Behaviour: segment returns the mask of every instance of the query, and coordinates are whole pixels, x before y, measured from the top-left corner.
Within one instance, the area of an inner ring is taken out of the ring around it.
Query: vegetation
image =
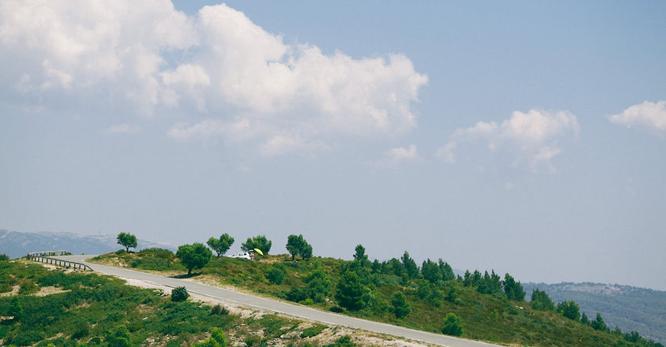
[[[271,344],[278,340],[282,346],[297,343],[301,332],[288,333],[299,325],[295,321],[267,314],[260,319],[245,319],[226,313],[213,314],[210,307],[190,301],[173,302],[158,291],[127,286],[120,280],[114,278],[82,273],[67,273],[57,270],[48,270],[38,264],[2,261],[0,265],[0,281],[11,287],[28,280],[36,284],[39,288],[54,287],[58,289],[54,294],[39,297],[29,294],[19,293],[15,295],[0,297],[0,345],[14,346],[136,346],[146,344],[168,346],[224,346],[231,343],[228,336],[234,336],[234,345],[249,339],[257,339],[259,345]]]
[[[137,246],[137,239],[135,235],[128,233],[126,233],[122,232],[118,234],[117,239],[117,243],[125,247],[127,253],[128,252],[130,248],[136,248]]]
[[[171,295],[171,300],[175,302],[180,302],[188,300],[189,294],[185,287],[177,287],[172,290]]]
[[[409,253],[384,261],[370,260],[363,245],[357,245],[351,261],[313,256],[305,261],[292,261],[300,256],[295,252],[285,255],[262,257],[252,261],[222,257],[213,259],[200,271],[209,277],[216,278],[223,284],[238,286],[267,295],[350,315],[437,333],[459,334],[464,337],[506,344],[568,346],[661,346],[636,334],[606,329],[596,329],[590,324],[581,324],[580,311],[574,302],[562,302],[557,307],[545,292],[536,290],[531,293],[532,303],[524,302],[525,292],[523,285],[508,273],[501,277],[493,271],[468,271],[462,276],[455,276],[450,265],[442,260],[435,261],[428,259],[418,266]],[[125,255],[110,254],[99,260],[110,262],[122,260],[131,266],[132,260],[124,260]],[[175,271],[183,265],[177,260],[170,267]],[[129,256],[140,258],[141,252]]]
[[[289,235],[287,243],[286,248],[291,255],[293,261],[296,256],[301,256],[302,259],[306,260],[312,257],[313,251],[312,246],[304,239],[303,235]]]
[[[218,238],[212,237],[207,241],[207,245],[216,252],[217,258],[225,254],[233,244],[235,240],[233,237],[226,233],[224,233]]]
[[[183,245],[179,247],[176,256],[187,269],[188,270],[187,274],[191,275],[193,269],[200,269],[204,267],[210,260],[212,256],[212,252],[201,243],[192,243],[194,244]]]
[[[247,252],[254,250],[255,248],[259,250],[266,255],[268,255],[272,245],[272,241],[268,240],[265,235],[259,235],[254,237],[248,238],[245,243],[242,244],[241,249]]]

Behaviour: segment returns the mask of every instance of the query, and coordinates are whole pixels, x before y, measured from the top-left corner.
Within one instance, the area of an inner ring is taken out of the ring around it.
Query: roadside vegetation
[[[330,333],[327,340],[317,340],[323,331],[336,329],[301,322],[270,314],[263,314],[240,317],[219,304],[212,307],[192,301],[184,288],[175,290],[170,297],[157,290],[143,289],[126,285],[119,279],[91,274],[50,270],[38,264],[2,259],[0,263],[0,346],[112,346],[116,347],[145,345],[150,346],[213,346],[244,345],[248,346],[281,345],[304,346],[327,345],[338,346],[336,341],[345,337]]]
[[[554,303],[545,292],[537,290],[530,294],[531,302],[525,301],[527,295],[519,281],[509,274],[501,276],[493,271],[467,271],[461,276],[455,274],[449,264],[441,260],[434,261],[429,259],[418,265],[408,252],[386,261],[371,260],[362,245],[357,245],[351,261],[313,256],[312,246],[300,235],[290,235],[286,243],[289,255],[267,255],[272,243],[264,235],[248,239],[243,245],[244,250],[260,249],[265,256],[257,255],[254,261],[224,257],[202,256],[209,260],[194,273],[202,281],[235,286],[261,294],[349,315],[432,332],[507,344],[555,346],[635,346],[658,347],[663,345],[645,339],[634,332],[624,332],[606,325],[601,314],[592,319],[581,314],[575,302]],[[190,269],[185,258],[166,250],[149,249],[131,254],[123,251],[97,257],[95,261],[148,270],[162,271],[174,276]]]

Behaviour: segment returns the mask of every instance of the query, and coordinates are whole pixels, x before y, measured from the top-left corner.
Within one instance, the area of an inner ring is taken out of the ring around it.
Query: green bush
[[[273,265],[270,269],[266,274],[267,279],[273,284],[274,284],[278,285],[283,283],[286,273],[283,267],[278,265]]]
[[[229,310],[225,307],[218,304],[211,308],[211,314],[214,315],[227,315],[229,314]]]
[[[0,261],[7,261],[11,259],[5,254],[0,254]]]
[[[300,335],[301,338],[306,338],[313,337],[319,335],[322,331],[326,329],[326,326],[320,325],[314,325],[316,326],[309,327],[303,330]]]
[[[444,321],[444,324],[442,328],[442,333],[447,335],[456,336],[461,336],[463,333],[463,329],[460,320],[456,314],[452,313],[448,313]]]
[[[189,294],[186,288],[184,287],[177,287],[172,290],[171,295],[171,300],[175,302],[181,302],[187,300],[189,296]]]

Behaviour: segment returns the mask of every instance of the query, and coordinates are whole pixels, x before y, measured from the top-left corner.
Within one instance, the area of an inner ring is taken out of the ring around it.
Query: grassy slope
[[[189,301],[176,303],[163,296],[158,291],[126,286],[121,280],[104,276],[48,270],[40,265],[17,262],[0,261],[0,293],[6,293],[0,297],[0,345],[30,345],[45,346],[51,343],[57,346],[107,346],[109,334],[126,327],[131,339],[131,345],[149,345],[174,346],[189,345],[208,337],[211,329],[215,327],[222,328],[234,342],[244,342],[248,345],[260,345],[264,343],[290,345],[301,345],[306,343],[300,339],[299,322],[273,315],[266,315],[260,318],[243,318],[227,314],[212,314],[210,307]],[[54,286],[66,291],[42,297],[32,295],[42,287]],[[24,309],[18,321],[9,319],[12,311],[11,307],[17,303]],[[7,292],[17,285],[21,287],[20,295],[8,296]],[[323,328],[315,326],[316,331],[307,336],[316,335]]]
[[[499,296],[483,295],[471,288],[464,287],[455,281],[448,283],[456,288],[458,299],[454,304],[444,300],[436,307],[417,297],[414,281],[403,285],[398,277],[391,275],[377,275],[374,293],[377,305],[357,312],[344,312],[347,314],[433,332],[440,332],[443,318],[448,312],[455,312],[463,321],[464,337],[501,343],[536,346],[634,346],[618,335],[606,332],[596,331],[589,327],[567,319],[555,313],[532,310],[525,302],[513,302]],[[219,283],[232,285],[263,294],[284,299],[286,292],[293,287],[302,287],[304,277],[318,267],[326,272],[334,286],[340,274],[342,260],[329,258],[316,258],[306,261],[291,262],[287,256],[269,256],[257,261],[250,261],[227,258],[214,258],[201,272],[204,278],[212,278]],[[120,264],[146,270],[157,270],[173,272],[183,271],[182,265],[174,258],[163,254],[161,260],[155,260],[154,254],[147,253],[129,254],[122,253],[104,255],[96,260],[102,262]],[[396,319],[388,309],[391,295],[397,291],[404,291],[413,311],[404,319]],[[266,277],[266,272],[278,263],[286,269],[285,281],[279,285],[271,284]],[[333,304],[333,287],[326,303],[313,305],[328,310]]]

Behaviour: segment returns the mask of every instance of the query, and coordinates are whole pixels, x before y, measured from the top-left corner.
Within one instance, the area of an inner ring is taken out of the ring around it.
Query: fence
[[[67,254],[71,254],[69,252],[61,251],[49,251],[47,252],[34,252],[28,253],[27,258],[34,261],[66,268],[69,269],[89,271],[94,271],[91,267],[85,264],[72,261],[53,258],[49,257]]]

